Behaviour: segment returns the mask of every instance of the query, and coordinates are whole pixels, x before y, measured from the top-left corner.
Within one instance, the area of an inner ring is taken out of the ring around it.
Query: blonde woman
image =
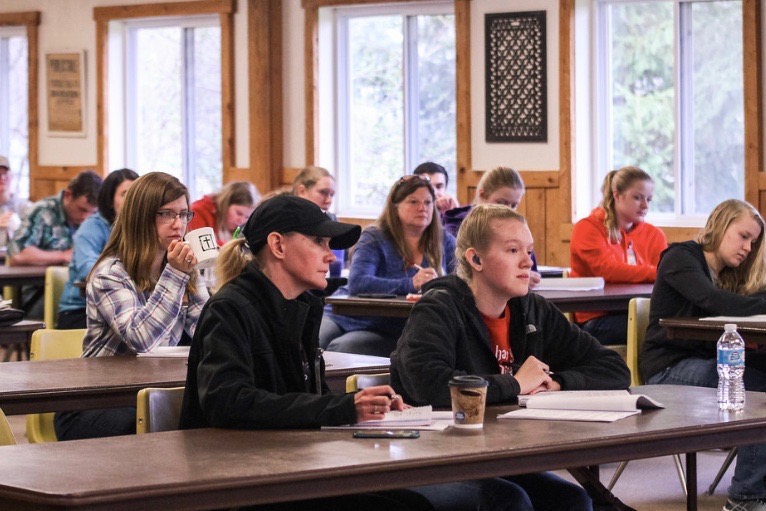
[[[458,234],[456,251],[457,273],[425,284],[422,298],[416,303],[391,359],[392,386],[411,404],[450,407],[448,380],[457,375],[478,375],[488,380],[487,404],[513,403],[519,395],[562,390],[606,389],[626,389],[630,381],[629,370],[616,352],[600,345],[597,340],[570,323],[557,308],[538,295],[528,292],[531,267],[532,236],[523,217],[509,208],[491,204],[482,204],[475,207],[465,219]],[[582,488],[549,474],[529,474],[503,478],[519,491],[516,500],[506,502],[508,509],[591,510],[591,502]]]
[[[589,216],[577,222],[572,231],[570,246],[571,277],[586,277],[601,276],[608,283],[651,283],[655,280],[660,254],[668,245],[664,232],[645,221],[653,195],[654,183],[650,175],[636,166],[628,166],[608,173],[602,186],[602,200],[600,205],[593,210]],[[627,313],[610,314],[598,312],[575,313],[575,321],[605,344],[622,344],[626,343]]]
[[[659,319],[669,317],[742,316],[766,313],[766,298],[761,294],[766,286],[766,270],[764,260],[764,219],[753,206],[744,201],[731,199],[723,202],[714,209],[697,239],[673,244],[662,254],[652,295],[649,325],[639,360],[642,377],[649,384],[675,384],[716,387],[718,380],[715,342],[670,340]],[[728,493],[730,498],[723,510],[766,510],[766,444],[739,447],[736,468]],[[766,391],[766,354],[748,350],[745,359],[746,367],[744,378],[746,390]]]
[[[194,266],[197,262],[189,246],[182,241],[187,225],[193,214],[189,209],[188,190],[174,177],[158,171],[139,177],[130,187],[107,244],[88,277],[86,293],[87,332],[83,342],[83,357],[135,355],[161,345],[172,346],[189,342],[194,332],[201,310],[208,298],[208,293],[204,286],[198,286]],[[130,434],[135,432],[135,407],[58,413],[55,421],[57,437],[62,440]]]
[[[191,211],[195,214],[187,229],[191,231],[203,227],[213,227],[216,233],[217,241],[220,246],[232,238],[232,234],[237,228],[245,223],[260,200],[260,194],[252,183],[244,181],[230,182],[221,189],[218,193],[205,196],[191,204]]]
[[[462,222],[476,204],[497,204],[509,207],[513,210],[517,209],[525,193],[525,186],[521,175],[509,166],[499,166],[483,174],[477,186],[474,204],[449,210],[444,214],[444,226],[446,231],[456,236]],[[530,288],[535,289],[539,284],[541,276],[538,271],[536,258],[533,251],[532,255],[533,265],[530,275]]]
[[[335,220],[335,215],[329,213],[336,191],[334,178],[328,170],[322,167],[310,166],[301,170],[297,175],[294,181],[292,191],[294,195],[309,200],[319,206],[331,219]]]
[[[364,230],[354,252],[349,275],[348,292],[353,295],[369,293],[384,293],[402,296],[419,291],[424,283],[452,271],[454,258],[454,236],[444,232],[435,207],[435,194],[427,176],[407,175],[398,180],[390,190],[382,213],[377,224]],[[393,349],[405,323],[404,319],[372,317],[354,317],[337,315],[327,310],[320,331],[320,345],[327,350],[383,356],[388,356]]]

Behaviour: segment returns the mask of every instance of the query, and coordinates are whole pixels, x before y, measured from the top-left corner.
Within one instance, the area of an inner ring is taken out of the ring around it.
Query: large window
[[[443,164],[450,174],[450,185],[454,194],[456,158],[455,45],[455,27],[452,2],[445,3],[337,9],[335,13],[336,63],[336,107],[337,129],[335,135],[336,157],[339,191],[337,202],[338,212],[346,216],[375,217],[380,213],[389,189],[397,178],[412,171],[420,162],[433,161]]]
[[[608,170],[628,165],[638,165],[651,174],[656,182],[652,209],[654,221],[671,223],[682,217],[705,217],[716,204],[725,198],[744,198],[744,121],[742,34],[742,3],[738,0],[676,0],[652,1],[598,0],[597,58],[599,82],[595,102],[598,113],[596,182],[600,181]]]
[[[27,197],[29,192],[28,117],[28,54],[26,32],[23,27],[0,27],[0,154],[8,157],[12,168],[12,179],[10,184],[12,193],[20,197]]]
[[[123,27],[124,55],[124,114],[121,118],[125,153],[115,152],[115,158],[124,158],[125,164],[141,173],[152,171],[162,171],[174,175],[187,185],[193,198],[220,188],[222,179],[221,39],[218,16],[125,22]],[[115,162],[110,162],[111,169],[120,166]]]

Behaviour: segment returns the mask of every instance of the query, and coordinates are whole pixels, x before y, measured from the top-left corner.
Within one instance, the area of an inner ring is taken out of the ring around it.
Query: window
[[[192,198],[217,190],[222,184],[221,34],[218,18],[205,16],[180,19],[162,19],[124,22],[124,97],[122,101],[124,113],[119,120],[123,125],[115,131],[124,133],[124,155],[116,151],[114,156],[124,158],[125,164],[141,173],[152,171],[161,171],[174,175],[188,186]],[[122,166],[112,162],[111,168]]]
[[[336,207],[343,216],[375,217],[380,213],[389,189],[398,177],[413,170],[420,162],[433,161],[443,164],[450,174],[450,187],[454,194],[456,174],[455,26],[452,1],[438,4],[345,8],[335,10],[335,45],[337,49],[336,98],[335,166],[337,170],[339,191]]]
[[[704,218],[722,198],[744,198],[744,113],[742,27],[742,2],[738,0],[697,1],[693,0],[637,1],[598,0],[597,89],[597,160],[595,181],[599,183],[608,170],[628,165],[638,165],[652,175],[655,183],[652,221],[669,225],[676,219]]]
[[[28,54],[26,32],[23,27],[2,27],[0,32],[0,154],[8,156],[12,169],[12,179],[10,185],[12,193],[19,197],[29,197],[28,112]]]

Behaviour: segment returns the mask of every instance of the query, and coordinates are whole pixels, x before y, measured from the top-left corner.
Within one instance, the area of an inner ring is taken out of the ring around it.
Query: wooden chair
[[[629,303],[628,314],[627,345],[626,362],[631,374],[631,386],[640,386],[643,382],[639,371],[638,358],[642,344],[645,339],[649,321],[650,298],[632,298]],[[685,496],[687,495],[687,488],[686,479],[680,455],[676,453],[673,457],[678,476]],[[607,486],[610,491],[614,486],[628,464],[628,461],[622,461]]]
[[[182,403],[185,387],[175,387],[173,388],[146,388],[139,391],[137,398],[136,429],[137,434],[141,434],[175,430],[178,429]]]
[[[59,304],[65,285],[69,278],[69,268],[65,266],[51,266],[46,269],[45,277],[44,296],[44,321],[47,328],[52,329],[56,327]]]
[[[16,440],[11,428],[9,422],[7,418],[0,408],[0,446],[12,445],[16,445]]]
[[[32,336],[30,354],[30,361],[78,358],[82,353],[82,345],[86,329],[66,330],[42,329],[33,332]],[[57,441],[53,423],[53,413],[43,413],[27,415],[26,422],[26,433],[29,443],[35,443],[52,442]]]
[[[353,374],[346,378],[346,393],[354,392],[367,387],[390,384],[390,373],[379,373],[377,374]]]

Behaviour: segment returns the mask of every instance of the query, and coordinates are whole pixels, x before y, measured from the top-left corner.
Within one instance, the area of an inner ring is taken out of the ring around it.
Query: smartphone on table
[[[416,439],[420,437],[420,432],[417,430],[358,430],[353,433],[353,437],[362,439],[366,438],[409,439]]]

